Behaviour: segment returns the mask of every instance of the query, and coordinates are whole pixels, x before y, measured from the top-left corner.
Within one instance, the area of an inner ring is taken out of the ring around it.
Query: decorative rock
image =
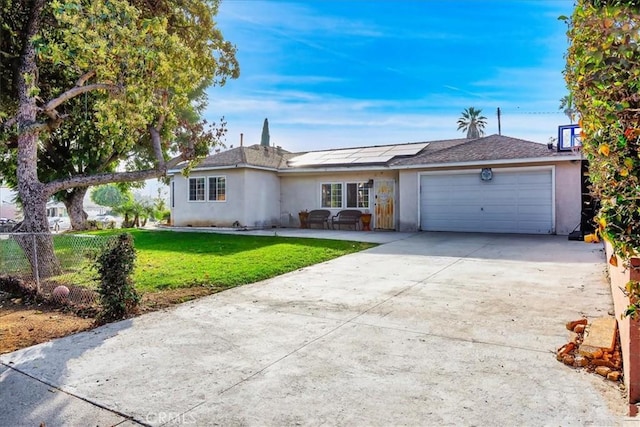
[[[572,331],[574,331],[574,329],[576,326],[577,325],[587,325],[588,322],[586,318],[582,318],[584,319],[581,319],[569,322],[566,325],[567,330]]]
[[[584,333],[586,327],[587,326],[583,324],[579,324],[575,326],[573,330],[574,333],[579,334]]]
[[[558,349],[558,356],[562,358],[564,355],[569,353],[573,351],[576,347],[575,343],[570,342],[570,343],[564,345]]]
[[[608,373],[606,377],[608,380],[613,381],[619,381],[621,376],[621,372],[617,371],[613,371],[609,373]]]
[[[613,351],[615,345],[617,334],[617,323],[615,318],[611,317],[603,317],[594,319],[585,333],[585,336],[583,341],[583,345],[586,346],[601,348],[608,351]]]
[[[601,349],[597,347],[588,346],[583,343],[579,348],[579,354],[588,358],[593,359],[598,359],[602,357],[603,353],[602,349]]]
[[[601,359],[593,359],[591,362],[596,366],[605,366],[613,369],[614,368],[617,366],[609,360]]]
[[[574,366],[579,367],[585,367],[588,363],[588,359],[582,356],[576,356],[574,359]]]
[[[572,355],[568,354],[566,355],[565,355],[562,361],[566,365],[572,366],[574,363],[574,358]]]
[[[67,298],[70,292],[69,288],[63,285],[59,285],[61,286],[58,286],[53,290],[52,295],[55,300],[59,302],[64,302]]]
[[[598,366],[597,368],[596,366],[595,372],[600,375],[605,377],[611,372],[611,368],[604,366]]]
[[[577,333],[573,332],[569,332],[568,341],[573,343],[577,344],[577,343],[579,336]]]

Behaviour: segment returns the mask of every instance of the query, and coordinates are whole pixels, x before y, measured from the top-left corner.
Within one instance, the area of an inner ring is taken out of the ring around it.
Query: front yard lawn
[[[150,292],[166,289],[174,289],[195,286],[208,286],[218,288],[228,288],[267,279],[287,272],[376,246],[376,244],[334,240],[254,236],[230,234],[138,230],[133,229],[103,231],[91,233],[102,235],[113,235],[125,232],[132,234],[137,252],[136,268],[133,278],[137,289],[142,292]]]

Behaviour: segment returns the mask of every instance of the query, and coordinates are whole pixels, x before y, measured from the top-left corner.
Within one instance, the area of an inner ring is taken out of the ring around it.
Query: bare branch
[[[155,128],[159,133],[162,129],[166,116],[167,115],[163,113],[159,118],[157,123],[155,127]],[[162,108],[165,110],[168,104],[168,92],[165,90],[163,90],[161,95],[162,99]]]
[[[167,170],[172,169],[179,164],[183,162],[189,160],[182,155],[173,158],[165,162],[165,166]]]
[[[165,161],[163,152],[161,142],[160,134],[157,128],[149,125],[149,131],[151,135],[151,140],[152,146],[157,163],[160,167],[164,166]],[[160,117],[164,118],[164,115]]]
[[[65,92],[56,98],[48,102],[41,110],[43,113],[54,119],[58,118],[58,113],[54,110],[61,104],[75,97],[84,93],[96,90],[118,91],[121,89],[118,85],[110,84],[98,83],[85,86],[77,86]]]
[[[147,179],[157,178],[166,174],[166,167],[158,168],[137,171],[115,172],[105,173],[87,176],[74,176],[67,178],[52,181],[44,185],[46,194],[52,195],[60,191],[76,187],[89,186],[94,186],[118,182],[130,182],[143,181]]]
[[[76,87],[79,87],[84,86],[85,82],[96,75],[96,72],[94,71],[89,71],[79,78],[77,82],[76,83]]]

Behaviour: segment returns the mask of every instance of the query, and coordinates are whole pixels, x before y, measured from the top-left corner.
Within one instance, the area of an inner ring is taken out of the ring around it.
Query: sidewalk
[[[243,230],[214,227],[169,227],[161,226],[156,229],[163,230],[167,230],[179,232],[206,232],[228,234],[235,234],[265,236],[275,236],[305,238],[345,240],[373,243],[387,243],[408,238],[417,233],[386,231],[364,231],[342,230],[332,230],[315,228],[311,229],[289,228],[255,229],[257,230]]]

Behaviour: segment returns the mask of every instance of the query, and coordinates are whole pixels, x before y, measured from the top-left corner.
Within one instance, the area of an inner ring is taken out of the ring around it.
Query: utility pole
[[[498,134],[501,135],[501,111],[499,106],[497,109],[498,128]]]

